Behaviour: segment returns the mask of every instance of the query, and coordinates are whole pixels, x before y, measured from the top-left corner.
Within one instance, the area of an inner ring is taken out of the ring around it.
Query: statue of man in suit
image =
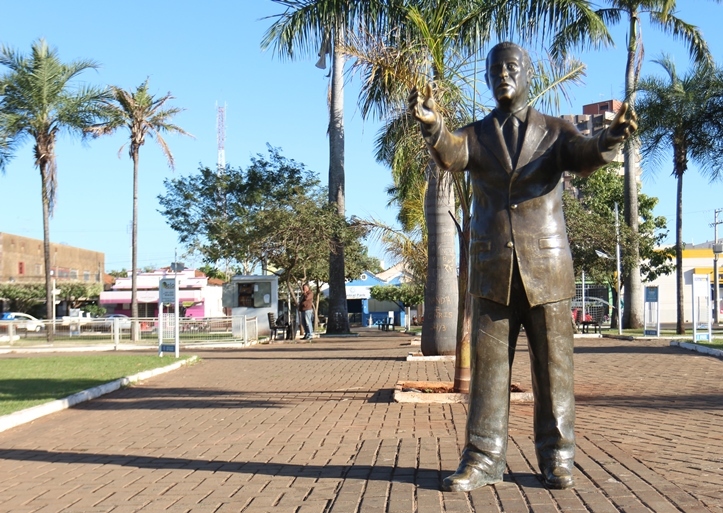
[[[446,129],[428,84],[423,91],[413,90],[409,97],[409,109],[418,121],[432,157],[441,169],[453,172],[469,171],[473,193],[469,269],[469,290],[473,298],[471,382],[465,446],[457,472],[443,480],[444,491],[466,491],[502,481],[507,447],[511,365],[520,328],[524,326],[528,339],[534,399],[534,444],[543,480],[548,487],[557,489],[573,487],[574,451],[573,332],[570,301],[575,292],[574,273],[562,208],[562,175],[565,170],[585,177],[612,160],[627,137],[637,128],[636,116],[624,103],[609,127],[593,138],[583,137],[569,121],[544,115],[527,104],[533,70],[528,52],[513,43],[500,43],[488,52],[485,78],[498,106],[483,119],[452,132]]]

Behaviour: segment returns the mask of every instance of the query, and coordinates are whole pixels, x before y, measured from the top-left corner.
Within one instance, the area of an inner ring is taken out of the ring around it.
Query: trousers
[[[565,466],[572,470],[575,449],[574,432],[573,348],[574,338],[569,299],[530,307],[516,264],[513,275],[510,305],[504,305],[475,296],[472,323],[471,352],[471,375],[468,417],[466,431],[466,444],[461,461],[474,465],[504,467],[507,445],[510,402],[511,370],[520,329],[524,327],[528,340],[534,400],[534,441],[538,464],[542,468],[553,464]]]

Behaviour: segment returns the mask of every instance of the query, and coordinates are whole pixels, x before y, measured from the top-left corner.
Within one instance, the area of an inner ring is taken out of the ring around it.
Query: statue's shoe
[[[475,466],[463,463],[454,474],[445,478],[442,484],[442,491],[464,492],[473,490],[480,487],[497,483],[502,482],[502,471],[489,472],[482,468]]]
[[[574,486],[574,480],[572,474],[572,470],[563,465],[553,465],[549,466],[545,466],[542,470],[543,481],[548,488],[557,489],[566,489]]]

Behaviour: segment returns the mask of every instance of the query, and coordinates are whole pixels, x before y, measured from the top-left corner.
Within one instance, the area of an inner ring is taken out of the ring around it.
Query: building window
[[[270,282],[262,282],[258,283],[238,283],[238,307],[244,307],[261,308],[271,306],[271,286]]]
[[[41,265],[39,264],[35,264],[35,274],[36,276],[40,276],[42,272]]]
[[[83,281],[87,282],[90,281],[90,272],[88,271],[84,271],[83,274]]]
[[[78,270],[75,269],[71,269],[70,272],[70,279],[74,279],[77,280],[78,278]]]
[[[18,275],[22,275],[21,276],[25,274],[25,269],[24,262],[18,262]]]
[[[139,317],[143,318],[152,317],[156,316],[157,303],[139,303],[138,305],[139,313]]]

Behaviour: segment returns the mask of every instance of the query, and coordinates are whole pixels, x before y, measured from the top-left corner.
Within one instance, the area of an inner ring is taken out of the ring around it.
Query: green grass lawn
[[[183,356],[179,359],[171,356],[143,355],[102,354],[98,355],[41,356],[0,358],[0,416],[53,400],[63,398],[78,392],[144,371],[166,366],[191,357],[191,355]]]
[[[709,347],[714,349],[723,350],[723,339],[717,339],[713,338],[715,339],[710,343],[697,342],[698,345]],[[694,343],[693,342],[692,340],[686,340],[686,342]]]

